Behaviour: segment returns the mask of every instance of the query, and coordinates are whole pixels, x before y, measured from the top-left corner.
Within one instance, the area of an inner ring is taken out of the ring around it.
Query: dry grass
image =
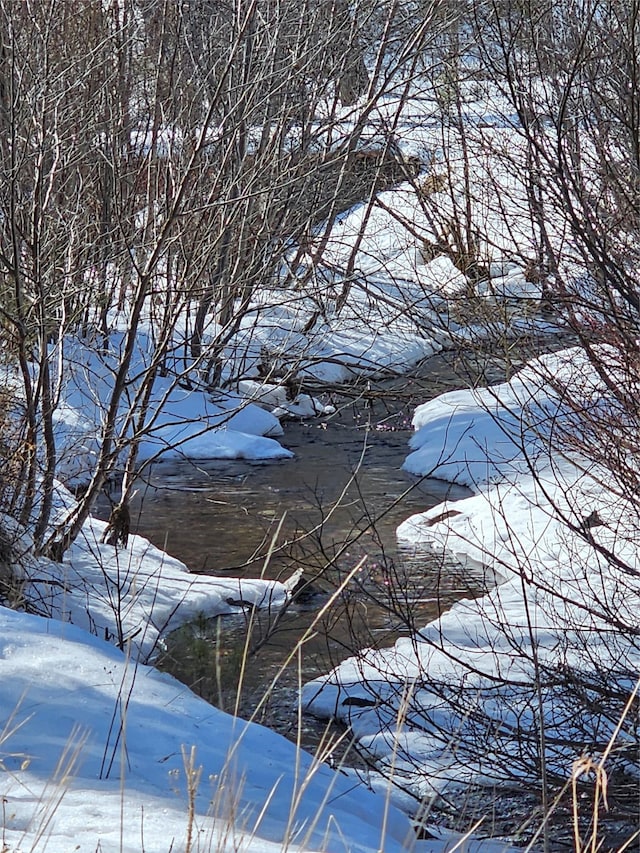
[[[16,483],[20,482],[20,445],[17,427],[15,421],[11,416],[12,397],[8,388],[0,386],[0,602],[16,607],[21,601],[21,585],[17,578],[14,568],[16,562],[15,539],[7,525],[3,523],[2,514],[10,509],[16,495]]]

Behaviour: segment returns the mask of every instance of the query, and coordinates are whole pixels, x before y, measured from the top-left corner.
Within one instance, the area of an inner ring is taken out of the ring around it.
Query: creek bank
[[[503,579],[485,597],[459,602],[410,638],[400,638],[392,648],[368,648],[302,688],[305,707],[320,718],[341,719],[378,767],[420,798],[443,796],[454,803],[474,785],[506,792],[540,790],[540,742],[544,742],[544,773],[548,786],[571,785],[572,767],[586,754],[595,761],[606,755],[610,790],[623,802],[630,775],[637,781],[637,732],[627,713],[637,682],[639,655],[637,640],[638,587],[637,506],[626,494],[611,488],[616,476],[576,451],[575,437],[587,411],[614,423],[616,398],[581,349],[567,349],[532,360],[506,383],[494,387],[451,392],[418,407],[414,420],[416,430],[405,468],[418,476],[433,473],[473,487],[474,496],[436,506],[409,519],[398,530],[401,539],[495,567]],[[612,364],[611,377],[621,376],[618,364]]]

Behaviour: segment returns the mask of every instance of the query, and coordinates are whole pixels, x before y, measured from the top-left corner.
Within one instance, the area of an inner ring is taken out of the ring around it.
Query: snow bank
[[[388,853],[412,849],[415,836],[407,818],[374,794],[318,762],[275,733],[225,714],[203,701],[170,677],[134,663],[121,652],[76,627],[0,608],[0,716],[8,722],[0,738],[0,793],[3,799],[3,842],[10,849],[68,853],[69,849],[158,853],[185,849],[191,830],[193,849],[218,851],[321,850],[363,853],[384,848]],[[193,823],[189,830],[186,762],[193,751]],[[416,846],[420,850],[445,850],[444,844],[431,848]]]
[[[276,417],[238,395],[218,393],[214,400],[210,394],[177,382],[176,376],[158,376],[155,380],[146,418],[137,431],[139,438],[139,459],[182,457],[201,459],[221,458],[264,459],[287,458],[293,456],[273,437],[282,435],[282,427]],[[67,483],[83,482],[90,475],[99,451],[100,433],[114,385],[123,333],[115,332],[107,344],[67,338],[62,344],[64,354],[60,388],[60,400],[54,413],[54,426],[59,458],[57,475]],[[132,379],[120,403],[117,429],[124,439],[131,436],[133,428],[131,415],[149,354],[144,347],[151,347],[150,336],[141,332],[131,372]]]
[[[417,841],[409,820],[382,797],[370,792],[347,775],[335,772],[272,731],[230,716],[209,705],[171,677],[135,663],[121,652],[74,626],[0,608],[0,717],[7,722],[0,734],[0,794],[3,804],[3,841],[8,849],[68,853],[69,849],[110,853],[163,853],[186,849],[189,833],[193,850],[265,853],[286,850],[356,853],[411,853],[488,853],[507,850],[503,844],[468,841],[443,833],[442,840]]]
[[[457,502],[447,502],[408,520],[398,530],[399,539],[452,553],[462,561],[485,567],[502,582],[479,600],[463,601],[411,638],[400,639],[391,650],[366,650],[303,688],[303,702],[312,713],[348,722],[363,747],[401,784],[420,797],[452,785],[537,779],[540,770],[539,725],[544,720],[547,771],[564,779],[583,752],[599,756],[612,735],[640,670],[640,562],[636,546],[640,522],[634,501],[614,495],[612,477],[593,464],[586,471],[577,452],[569,453],[567,439],[586,415],[616,407],[586,358],[576,349],[536,359],[506,384],[487,389],[446,393],[416,410],[414,425],[417,429],[405,467],[414,474],[443,477],[472,487],[477,495]],[[623,725],[613,756],[618,765],[630,771],[636,761],[633,730]]]

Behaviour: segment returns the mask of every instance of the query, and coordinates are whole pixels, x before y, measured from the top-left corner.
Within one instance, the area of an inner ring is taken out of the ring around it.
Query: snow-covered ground
[[[441,851],[454,849],[454,841],[415,842],[415,834],[406,816],[344,775],[336,773],[278,735],[218,711],[171,678],[136,663],[132,658],[74,626],[0,608],[0,666],[3,688],[0,694],[0,715],[5,723],[0,735],[0,789],[2,797],[2,842],[7,851],[120,851],[261,851],[302,850],[333,851]],[[480,850],[475,844],[455,849]]]

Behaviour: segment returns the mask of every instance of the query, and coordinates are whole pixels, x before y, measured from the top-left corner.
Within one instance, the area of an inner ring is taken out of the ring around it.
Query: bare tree
[[[366,137],[379,105],[392,94],[399,115],[411,80],[425,60],[439,3],[424,4],[416,26],[409,31],[399,5],[365,1],[358,4],[238,2],[226,8],[214,3],[125,2],[73,8],[63,0],[45,3],[1,4],[0,120],[2,124],[1,257],[1,311],[10,355],[19,367],[23,389],[24,470],[13,500],[24,522],[36,513],[36,546],[59,558],[77,534],[106,480],[118,469],[124,472],[121,506],[127,506],[141,437],[152,430],[162,401],[155,392],[157,376],[210,389],[237,381],[252,361],[240,353],[235,368],[224,364],[231,347],[237,347],[242,324],[286,287],[325,310],[312,267],[301,275],[299,258],[306,253],[310,235],[356,198],[369,198],[397,157],[391,150],[394,116],[376,124],[376,140]],[[69,341],[79,336],[102,361],[109,385],[95,465],[78,506],[50,532],[49,525],[58,452],[54,431],[55,412],[71,369]],[[143,326],[151,344],[140,374],[137,350]],[[362,148],[381,152],[372,169],[359,168]],[[315,247],[314,264],[322,257],[322,241]]]

